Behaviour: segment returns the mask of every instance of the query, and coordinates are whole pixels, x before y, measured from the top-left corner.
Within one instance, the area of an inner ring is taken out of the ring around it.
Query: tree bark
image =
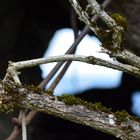
[[[139,46],[140,42],[140,20],[139,16],[140,10],[140,1],[138,0],[126,0],[120,1],[122,0],[118,0],[116,1],[112,1],[112,3],[110,7],[108,9],[111,11],[122,14],[124,16],[125,16],[128,22],[128,29],[126,33],[126,41],[127,39],[125,47],[131,48],[136,54],[140,55],[140,44]]]
[[[40,89],[35,89],[35,86],[30,89],[28,89],[32,87],[23,87],[18,85],[13,84],[10,80],[5,82],[1,82],[0,87],[1,91],[1,95],[0,106],[1,108],[5,109],[6,106],[9,106],[9,109],[13,109],[16,107],[21,107],[21,108],[34,110],[45,113],[49,114],[81,124],[101,131],[112,135],[123,140],[136,140],[140,139],[140,122],[136,119],[125,112],[116,113],[111,112],[110,110],[102,106],[98,103],[90,103],[74,97],[70,96],[56,97],[52,95],[48,95],[47,92],[44,91]],[[6,108],[7,111],[9,111],[8,108]]]

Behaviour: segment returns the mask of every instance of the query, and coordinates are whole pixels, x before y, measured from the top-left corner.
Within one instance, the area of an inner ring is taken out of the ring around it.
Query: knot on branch
[[[19,94],[18,87],[19,86],[15,84],[14,85],[12,81],[4,81],[6,82],[1,81],[0,84],[0,111],[8,113],[9,112],[13,111],[14,108],[17,107],[18,103],[22,100],[23,100],[23,99],[25,95],[21,94]]]

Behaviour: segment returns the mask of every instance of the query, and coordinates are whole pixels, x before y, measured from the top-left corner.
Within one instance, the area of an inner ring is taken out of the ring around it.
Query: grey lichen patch
[[[65,104],[70,105],[82,105],[86,107],[87,109],[92,110],[99,111],[103,111],[109,113],[111,112],[111,108],[107,108],[104,106],[99,102],[92,103],[79,98],[74,96],[62,94],[64,95],[56,97],[59,99],[57,100],[63,101]]]

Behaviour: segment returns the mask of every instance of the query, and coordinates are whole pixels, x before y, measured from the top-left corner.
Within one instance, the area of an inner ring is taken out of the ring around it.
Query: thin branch
[[[92,26],[94,22],[93,20],[92,22],[90,16],[88,16],[88,13],[84,11],[77,1],[78,0],[70,0],[71,5],[72,5],[79,17],[79,19],[85,23],[87,24],[85,25],[88,25],[91,30],[92,30],[97,36],[99,31],[100,31],[99,27],[95,24],[94,23],[94,27]]]
[[[18,117],[18,122],[20,122],[20,127],[19,124],[14,126],[14,128],[12,132],[11,133],[8,138],[5,139],[8,140],[16,140],[18,137],[20,133],[21,129],[21,121],[22,117],[21,110]]]
[[[21,109],[20,111],[22,118],[21,117],[22,129],[22,140],[27,140],[27,135],[26,122],[25,116],[26,112],[25,110]]]
[[[71,9],[70,16],[71,22],[71,26],[73,30],[74,38],[75,40],[77,38],[78,32],[77,21],[77,17],[75,16],[77,16],[72,6]]]
[[[114,19],[111,18],[103,9],[102,7],[101,9],[101,7],[97,2],[96,0],[87,0],[90,5],[92,9],[105,23],[111,28],[115,27],[116,28],[118,26],[114,20]],[[76,0],[71,0],[76,3],[75,1],[78,1]],[[78,2],[77,4],[79,5]]]
[[[25,116],[26,112],[23,108],[22,110],[21,108],[19,116],[18,121],[21,122],[22,126],[22,140],[27,140],[27,134],[26,123]],[[19,74],[15,68],[16,67],[11,67],[12,63],[12,62],[8,65],[11,65],[9,67],[9,71],[5,77],[3,81],[6,81],[9,77],[9,76],[14,79],[15,84],[21,85],[20,78],[19,80],[18,74]],[[11,134],[7,140],[15,140],[13,138],[17,139],[16,138],[15,136],[19,136],[17,135],[16,134],[16,133],[12,133],[16,135],[13,137]],[[19,130],[16,129],[20,129],[19,128],[17,125],[14,130],[17,130],[17,134],[19,133]]]
[[[67,51],[65,54],[72,54],[73,52],[76,47],[85,36],[86,34],[90,32],[89,24],[88,26],[87,24],[78,36],[74,42],[71,46]],[[45,87],[46,83],[47,85],[48,83],[60,68],[63,64],[64,63],[60,62],[57,64],[56,65],[51,71],[48,75],[40,84],[41,87]],[[105,8],[110,4],[111,0],[105,0],[102,5],[103,8]],[[97,14],[96,16],[95,14],[92,18],[92,21],[96,21],[98,18]]]
[[[13,70],[10,68],[13,67],[17,70],[20,70],[25,68],[32,67],[47,63],[57,62],[74,61],[78,61],[91,64],[94,65],[98,65],[103,66],[114,69],[122,71],[129,73],[138,77],[140,77],[140,73],[139,68],[127,64],[123,64],[117,61],[113,61],[103,60],[103,59],[92,56],[75,55],[62,55],[58,56],[53,56],[46,58],[41,58],[30,60],[17,62],[10,65],[12,66],[8,68],[9,73],[10,72]]]
[[[129,64],[133,65],[131,66],[135,66],[139,68],[140,68],[140,57],[136,55],[132,52],[125,49],[124,50],[116,52],[112,53],[114,52],[110,52],[110,53],[112,56],[113,57],[118,58],[122,60],[123,60]]]
[[[65,65],[64,63],[64,66],[60,72],[54,80],[48,89],[49,90],[53,91],[61,80],[64,75],[69,67],[71,63],[71,61],[68,61],[68,63],[67,61]],[[77,20],[76,15],[76,14],[73,8],[71,8],[71,25],[73,30],[74,40],[77,38],[78,34],[78,30],[76,20]],[[72,50],[71,54],[75,54],[75,53],[77,46],[76,46],[74,47],[73,48],[73,52]]]
[[[51,85],[48,89],[49,90],[53,91],[56,87],[62,78],[69,67],[71,63],[71,61],[70,61],[66,62],[66,63],[61,71],[57,76]]]
[[[67,51],[65,54],[72,54],[74,50],[76,47],[85,36],[90,30],[88,26],[85,26],[85,27],[80,34],[76,39],[69,49]],[[63,62],[60,62],[57,64],[56,65],[51,71],[48,75],[40,84],[41,87],[44,87],[47,83],[48,85],[48,83],[60,68],[63,64]]]

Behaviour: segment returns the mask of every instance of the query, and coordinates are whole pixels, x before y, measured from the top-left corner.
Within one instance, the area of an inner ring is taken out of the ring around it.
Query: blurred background
[[[71,10],[69,2],[65,0],[64,1],[58,0],[54,1],[32,0],[29,1],[25,0],[6,0],[0,2],[0,58],[0,77],[2,80],[5,75],[8,63],[8,61],[17,61],[62,54],[70,47],[74,40],[73,33],[71,27],[70,12]],[[102,102],[103,105],[110,107],[115,111],[124,109],[131,114],[133,113],[139,116],[140,112],[138,107],[140,103],[139,83],[140,83],[139,79],[125,73],[102,67],[85,64],[78,62],[72,62],[72,63],[69,69],[66,73],[64,77],[54,91],[55,94],[60,96],[62,93],[73,94],[88,101],[93,102],[97,101]],[[65,140],[94,139],[103,140],[101,139],[116,140],[113,136],[108,135],[84,126],[41,113],[39,113],[34,119],[28,129],[28,140]],[[118,0],[112,2],[106,10],[119,13],[125,16],[128,20],[129,28],[126,34],[126,42],[125,47],[131,48],[138,55],[140,55],[140,51],[139,47],[140,41],[139,39],[140,35],[140,20],[139,16],[140,8],[140,1],[138,0],[124,1]],[[111,59],[106,55],[97,53],[100,49],[101,42],[96,38],[92,32],[82,40],[77,49],[76,54],[85,55],[93,55],[109,60]],[[22,71],[22,75],[20,76],[22,83],[38,85],[41,81],[49,72],[54,65],[54,64],[41,65],[41,69],[38,67],[33,68]],[[10,133],[13,127],[10,117],[17,116],[18,111],[14,112],[9,114],[0,113],[0,140],[6,139]],[[83,23],[77,20],[78,30],[81,31],[85,27]],[[84,0],[80,1],[84,5],[86,4]],[[102,0],[98,2],[104,2]]]

